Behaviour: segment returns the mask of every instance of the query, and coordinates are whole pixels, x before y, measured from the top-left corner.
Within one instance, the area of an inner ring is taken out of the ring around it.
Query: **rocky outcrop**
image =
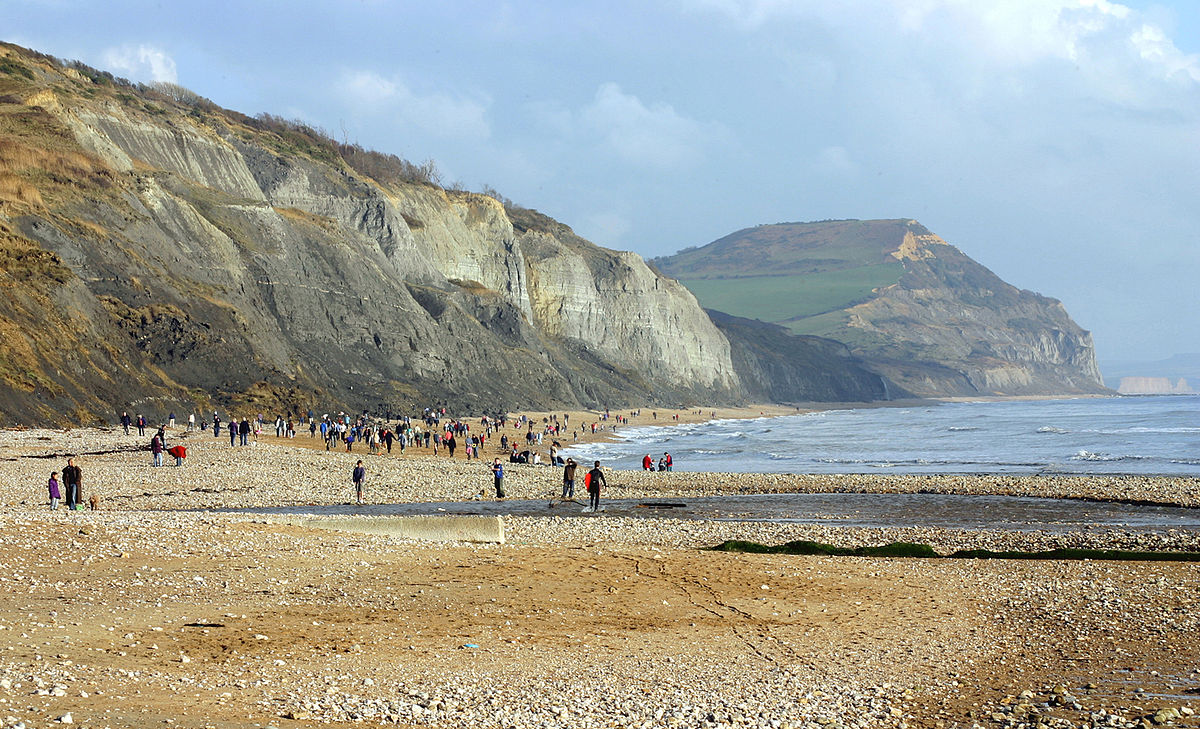
[[[942,239],[925,231],[907,234],[896,254],[906,267],[900,282],[879,290],[870,300],[847,308],[847,326],[860,344],[851,348],[873,368],[911,391],[924,395],[1029,395],[1094,393],[1104,391],[1090,334],[1073,322],[1060,301],[1013,287]]]
[[[759,226],[734,233],[706,246],[654,261],[656,266],[696,288],[705,306],[781,324],[796,333],[815,335],[843,342],[864,365],[903,390],[921,396],[1061,395],[1105,392],[1098,370],[1090,334],[1073,322],[1059,301],[1012,286],[913,220],[842,221]]]
[[[0,209],[14,248],[22,246],[48,255],[61,282],[45,278],[32,283],[49,305],[12,312],[9,322],[53,320],[87,352],[106,351],[103,359],[72,360],[77,377],[51,389],[13,376],[2,385],[11,391],[40,392],[37,416],[62,421],[65,410],[82,419],[108,418],[122,408],[158,412],[214,402],[255,407],[394,409],[446,401],[462,412],[537,406],[614,406],[643,402],[727,402],[744,396],[726,341],[685,288],[653,271],[636,254],[610,251],[581,240],[569,228],[530,211],[509,209],[489,196],[448,191],[427,183],[374,179],[347,164],[328,140],[292,137],[209,105],[187,107],[142,89],[99,81],[4,45],[0,50],[11,62],[35,71],[33,80],[11,75],[0,82],[0,142],[26,163],[14,172],[43,200],[2,199]],[[54,177],[46,167],[58,154],[82,160],[105,184]],[[58,356],[53,343],[29,338],[18,348],[40,373]]]
[[[1185,378],[1180,378],[1174,382],[1169,378],[1161,377],[1128,376],[1120,379],[1118,392],[1123,395],[1190,395],[1197,394]]]

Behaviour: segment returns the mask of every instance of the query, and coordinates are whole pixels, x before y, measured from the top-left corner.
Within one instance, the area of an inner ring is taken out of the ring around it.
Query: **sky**
[[[176,82],[229,109],[301,119],[342,139],[417,161],[436,160],[445,184],[478,190],[488,185],[516,202],[553,216],[598,244],[651,257],[706,243],[743,228],[766,223],[846,218],[914,218],[1016,286],[1060,299],[1077,323],[1093,332],[1099,360],[1153,360],[1200,349],[1200,7],[1196,0],[838,0],[563,0],[559,2],[161,0],[2,0],[0,38],[135,80]]]

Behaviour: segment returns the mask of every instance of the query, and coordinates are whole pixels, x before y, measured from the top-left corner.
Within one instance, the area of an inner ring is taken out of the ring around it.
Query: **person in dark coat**
[[[358,504],[363,504],[363,490],[365,479],[365,468],[362,460],[358,460],[356,465],[352,473],[352,478],[354,485]]]
[[[593,512],[599,511],[600,503],[600,488],[606,485],[605,477],[601,469],[599,461],[595,461],[594,467],[588,474],[589,477],[587,487],[589,495],[589,510]]]
[[[69,458],[66,466],[63,470],[63,481],[66,491],[66,502],[68,510],[77,510],[81,499],[81,469],[74,464],[73,458]]]

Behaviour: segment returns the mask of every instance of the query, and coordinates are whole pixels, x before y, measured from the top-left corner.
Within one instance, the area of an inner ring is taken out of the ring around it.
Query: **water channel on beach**
[[[642,518],[670,518],[721,521],[755,521],[879,528],[919,526],[948,529],[1063,532],[1084,529],[1120,529],[1150,532],[1172,530],[1200,533],[1200,508],[1193,508],[1056,499],[974,495],[833,493],[829,494],[782,494],[718,496],[695,498],[604,499],[601,515]],[[538,500],[477,501],[355,505],[351,504],[293,506],[222,510],[244,513],[377,517],[422,515],[553,516],[588,518],[593,515],[583,512],[584,503]]]

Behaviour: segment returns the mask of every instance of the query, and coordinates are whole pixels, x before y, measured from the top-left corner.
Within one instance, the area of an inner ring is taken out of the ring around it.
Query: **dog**
[[[89,509],[94,511],[100,509],[100,499],[97,494],[92,493],[88,499]]]

